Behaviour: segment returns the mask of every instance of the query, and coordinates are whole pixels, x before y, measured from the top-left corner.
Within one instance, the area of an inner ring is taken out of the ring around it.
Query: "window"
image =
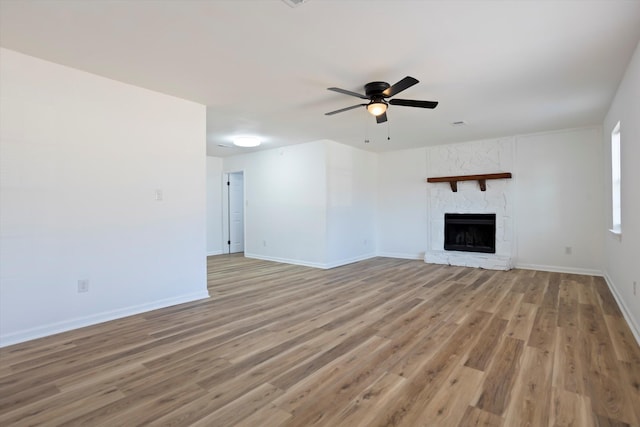
[[[621,157],[620,134],[620,122],[618,122],[614,128],[611,135],[611,146],[612,186],[612,227],[611,231],[617,234],[621,234]]]

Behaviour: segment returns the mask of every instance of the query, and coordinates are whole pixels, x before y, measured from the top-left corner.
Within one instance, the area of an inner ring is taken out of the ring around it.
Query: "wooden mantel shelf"
[[[437,177],[427,178],[426,181],[430,183],[445,182],[449,182],[453,192],[457,192],[457,181],[464,181],[477,180],[479,184],[481,191],[486,191],[486,180],[497,179],[508,179],[512,177],[512,174],[508,172],[504,173],[483,174],[473,175],[452,176],[444,177]]]

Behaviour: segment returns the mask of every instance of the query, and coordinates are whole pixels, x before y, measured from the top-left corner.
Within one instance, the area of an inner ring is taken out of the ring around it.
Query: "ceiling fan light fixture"
[[[233,140],[233,144],[238,147],[248,148],[252,147],[256,147],[260,145],[261,141],[256,137],[250,136],[238,136],[240,137],[235,137]]]
[[[393,85],[386,82],[378,81],[370,82],[364,85],[365,94],[360,93],[334,87],[327,88],[328,90],[370,101],[367,103],[362,103],[343,108],[325,113],[325,115],[329,116],[358,108],[364,106],[370,114],[376,117],[376,123],[380,124],[387,122],[387,117],[386,112],[389,105],[434,109],[439,103],[435,101],[427,101],[407,99],[388,99],[420,82],[411,76],[407,76]]]
[[[387,109],[387,103],[383,101],[373,101],[367,105],[367,109],[369,113],[375,116],[379,116],[385,113]]]

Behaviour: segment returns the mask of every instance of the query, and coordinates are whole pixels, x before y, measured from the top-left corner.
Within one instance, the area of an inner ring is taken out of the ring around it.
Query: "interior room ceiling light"
[[[233,139],[233,143],[235,146],[247,148],[248,147],[255,147],[260,146],[261,142],[257,137],[247,136],[239,136],[241,137],[236,137]]]
[[[379,101],[373,101],[368,104],[366,108],[367,108],[368,112],[375,116],[379,116],[386,112],[387,108],[387,103],[381,100]]]
[[[309,0],[283,0],[283,2],[293,8],[294,7],[296,7]]]

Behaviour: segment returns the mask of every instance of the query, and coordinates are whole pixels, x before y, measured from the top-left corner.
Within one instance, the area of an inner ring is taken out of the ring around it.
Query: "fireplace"
[[[445,213],[444,249],[451,251],[479,252],[486,253],[495,253],[496,218],[496,214],[469,214]]]

